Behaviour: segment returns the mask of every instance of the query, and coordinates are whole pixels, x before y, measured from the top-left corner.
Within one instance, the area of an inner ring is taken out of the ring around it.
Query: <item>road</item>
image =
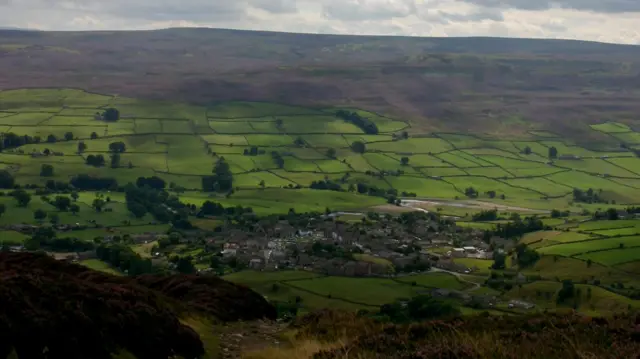
[[[424,209],[419,207],[421,205],[434,206],[438,206],[440,205],[445,206],[476,209],[492,209],[517,211],[543,213],[551,213],[547,210],[539,210],[528,208],[512,206],[480,201],[475,200],[453,201],[448,201],[432,199],[402,199],[400,204],[404,207],[409,207],[428,212]]]
[[[473,287],[465,291],[470,292],[478,289],[482,286],[479,284],[465,279],[463,274],[456,272],[449,271],[433,267],[432,266],[431,271],[436,272],[440,272],[447,273],[453,275],[460,281],[466,283],[471,284]]]

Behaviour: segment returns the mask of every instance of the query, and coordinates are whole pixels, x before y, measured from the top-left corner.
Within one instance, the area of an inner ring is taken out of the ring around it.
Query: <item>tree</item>
[[[530,155],[532,152],[531,148],[528,146],[526,146],[523,151],[524,154],[526,155]]]
[[[98,137],[98,136],[96,132],[92,132],[90,136],[91,139],[97,139]]]
[[[356,152],[357,153],[363,153],[366,151],[366,147],[364,143],[360,141],[356,141],[352,143],[351,146],[352,151]]]
[[[74,203],[69,206],[69,210],[75,215],[80,211],[80,206]]]
[[[90,154],[92,155],[87,156],[86,160],[85,161],[87,165],[95,166],[96,167],[100,167],[104,166],[105,162],[105,158],[102,154],[96,155]]]
[[[306,143],[301,137],[297,137],[294,141],[294,145],[296,145],[298,147],[304,147]]]
[[[176,265],[176,270],[181,273],[186,274],[191,274],[196,273],[196,269],[192,262],[191,258],[189,257],[180,257],[177,262]]]
[[[40,209],[39,209],[34,212],[34,218],[39,221],[43,221],[47,216],[47,214],[44,210]]]
[[[490,267],[493,269],[505,269],[506,267],[506,257],[504,254],[500,253],[495,253],[494,256],[494,262],[492,266]]]
[[[473,198],[477,198],[478,196],[478,191],[473,188],[474,187],[470,187],[465,189],[465,195],[468,197]]]
[[[102,114],[102,118],[106,121],[111,122],[115,122],[119,120],[120,118],[120,111],[114,108],[107,108]]]
[[[4,203],[0,203],[0,217],[2,217],[2,216],[6,211],[6,205]]]
[[[266,185],[264,180],[261,180],[259,184],[259,185],[261,188],[265,188],[265,184]]]
[[[78,193],[74,191],[75,192],[70,193],[72,194],[70,195],[74,202],[78,200],[79,196],[79,194]]]
[[[41,167],[40,176],[43,177],[52,177],[54,174],[54,168],[52,165],[48,164],[42,164]]]
[[[66,132],[64,135],[65,140],[70,141],[74,139],[74,136],[72,132]]]
[[[116,142],[114,142],[109,144],[109,151],[115,153],[122,153],[126,151],[126,146],[124,142],[120,141]]]
[[[0,188],[13,188],[15,183],[15,180],[13,176],[9,171],[3,169],[1,170],[0,171]]]
[[[61,211],[65,211],[70,207],[71,203],[71,201],[69,197],[63,196],[56,196],[56,197],[52,203],[53,207],[54,206]]]
[[[55,213],[49,216],[50,220],[50,223],[53,225],[57,225],[59,223],[60,219],[58,214]]]
[[[145,216],[147,212],[147,210],[145,206],[137,202],[131,202],[133,203],[127,205],[128,208],[131,213],[137,218],[141,218]]]
[[[279,118],[278,117],[275,121],[275,124],[278,129],[280,129],[281,128],[283,124],[283,120]]]
[[[105,202],[105,201],[100,198],[95,198],[92,203],[92,209],[93,207],[96,212],[101,212],[106,203]]]
[[[401,160],[401,164],[404,166],[408,165],[410,160],[408,157],[402,157]]]
[[[120,167],[121,156],[120,153],[114,153],[110,155],[111,161],[111,168],[116,168]]]
[[[548,151],[548,156],[550,159],[554,159],[557,158],[558,154],[558,149],[557,151],[556,147],[550,147]]]
[[[82,153],[87,150],[87,146],[84,141],[80,141],[78,144],[78,153]]]
[[[26,207],[31,200],[31,195],[25,191],[21,189],[20,189],[13,192],[12,195],[16,200],[18,202],[18,206],[22,207]]]
[[[50,134],[49,136],[48,134],[47,141],[49,143],[55,143],[57,140],[56,136],[52,134]]]
[[[327,151],[327,157],[332,158],[330,159],[335,159],[336,157],[336,150],[332,148],[329,148]]]

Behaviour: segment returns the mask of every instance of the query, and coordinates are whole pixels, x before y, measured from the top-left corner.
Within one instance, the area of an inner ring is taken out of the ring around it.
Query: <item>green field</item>
[[[85,260],[80,262],[80,264],[85,266],[94,270],[100,271],[108,274],[117,275],[122,275],[122,273],[113,268],[109,265],[106,263],[100,260],[94,259],[88,259],[90,260]]]

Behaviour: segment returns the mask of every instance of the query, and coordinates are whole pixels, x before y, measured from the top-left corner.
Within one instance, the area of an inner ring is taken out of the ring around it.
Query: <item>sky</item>
[[[13,27],[43,30],[130,30],[175,27],[205,27],[314,33],[373,35],[442,36],[487,36],[576,39],[617,43],[640,44],[640,0],[0,0],[0,27]]]

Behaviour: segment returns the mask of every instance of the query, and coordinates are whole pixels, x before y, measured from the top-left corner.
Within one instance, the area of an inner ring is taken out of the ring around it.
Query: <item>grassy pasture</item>
[[[392,302],[400,298],[409,298],[415,295],[419,288],[404,284],[399,283],[389,279],[375,278],[359,278],[337,277],[324,277],[322,278],[298,281],[289,284],[301,289],[332,298],[347,299],[352,301],[374,306],[378,306],[383,304]]]
[[[420,172],[427,176],[434,177],[462,176],[468,175],[467,171],[454,167],[424,167],[420,168]]]
[[[587,252],[599,251],[612,249],[621,248],[621,245],[625,247],[631,247],[640,246],[640,236],[633,236],[629,237],[610,238],[590,240],[586,241],[569,243],[544,247],[539,249],[538,252],[546,255],[550,255],[573,256]]]
[[[614,137],[624,143],[631,144],[640,144],[640,133],[636,132],[627,132],[625,133],[617,133],[613,134]]]
[[[409,165],[416,167],[451,167],[451,165],[434,156],[430,155],[422,155],[404,156],[395,154],[391,154],[388,156],[394,158],[398,161],[400,161],[402,157],[409,157]]]
[[[289,156],[284,157],[284,169],[288,171],[317,172],[323,172],[313,161],[308,161]]]
[[[451,145],[445,141],[439,138],[410,138],[406,140],[386,142],[376,142],[368,144],[367,149],[384,152],[392,152],[400,154],[424,154],[445,152],[452,149]]]
[[[570,172],[562,172],[547,176],[547,178],[557,183],[561,183],[572,188],[579,188],[585,190],[591,188],[595,190],[601,190],[609,192],[614,195],[618,196],[619,203],[634,203],[640,198],[640,194],[637,189],[626,187],[610,180],[580,172],[572,171]]]
[[[615,236],[627,236],[640,235],[640,225],[636,225],[638,226],[633,227],[613,229],[592,231],[591,233],[602,236],[606,236],[610,237]]]
[[[455,258],[454,263],[463,265],[474,270],[472,273],[482,275],[488,275],[492,272],[491,267],[493,264],[493,260],[488,260],[472,258]]]
[[[394,188],[401,192],[403,191],[416,193],[418,196],[427,197],[451,199],[461,194],[455,188],[446,182],[438,180],[415,177],[403,176],[398,177],[388,177],[387,180],[392,186]]]
[[[512,158],[496,156],[489,155],[485,155],[480,157],[495,166],[498,166],[508,170],[515,169],[522,169],[541,168],[548,166],[544,163],[534,161]]]
[[[194,131],[189,121],[171,120],[161,120],[163,133],[174,134],[193,134]]]
[[[275,121],[252,121],[248,121],[248,122],[253,132],[258,133],[272,133],[274,134],[281,133],[283,129],[277,127]]]
[[[245,137],[248,145],[255,146],[292,146],[294,141],[293,137],[286,135],[279,135],[257,134],[252,134],[250,135],[246,135]]]
[[[549,149],[548,147],[538,142],[532,141],[518,141],[512,143],[517,149],[520,152],[524,151],[528,146],[533,153],[539,156],[546,158],[548,157]]]
[[[349,134],[345,134],[341,136],[346,140],[349,145],[356,141],[360,141],[364,143],[383,142],[392,142],[394,138],[390,135],[381,134],[375,135],[362,134],[358,135]]]
[[[108,124],[107,128],[106,135],[111,136],[117,136],[135,134],[135,124],[133,121],[129,121],[121,120],[116,123],[112,123]]]
[[[241,121],[209,121],[209,125],[214,132],[221,134],[242,134],[255,132],[255,131],[248,121]]]
[[[209,108],[206,115],[210,118],[230,119],[231,118],[248,118],[272,116],[307,115],[311,115],[322,114],[321,110],[317,110],[303,107],[290,106],[281,104],[253,102],[229,102],[216,105]]]
[[[625,158],[613,158],[607,159],[607,162],[611,163],[616,166],[621,167],[625,169],[629,172],[632,173],[631,177],[636,177],[640,176],[640,163],[640,159],[635,157],[629,157]]]
[[[282,177],[296,184],[300,184],[302,186],[309,186],[313,181],[317,181],[324,180],[326,174],[321,173],[301,172],[288,172],[284,170],[278,169],[276,170],[271,170],[270,172],[279,177]]]
[[[637,177],[638,175],[626,169],[602,159],[584,159],[579,161],[571,160],[558,160],[554,161],[554,164],[559,167],[569,168],[595,174],[604,174],[617,177]],[[627,158],[632,159],[638,160],[637,158]]]
[[[552,245],[563,243],[567,243],[583,241],[589,239],[591,236],[584,234],[573,232],[551,231],[541,231],[527,234],[521,239],[520,243],[524,243],[533,249],[537,249]]]
[[[268,272],[246,270],[225,275],[223,279],[236,283],[245,285],[251,287],[259,285],[284,281],[292,281],[321,277],[318,274],[311,272],[299,270]]]
[[[629,219],[627,220],[621,220],[613,221],[609,220],[591,221],[585,222],[579,225],[578,229],[582,231],[590,231],[605,230],[621,228],[632,227],[637,226],[640,222],[640,221],[633,219]]]
[[[604,155],[609,155],[609,153],[603,152],[597,152],[593,151],[577,146],[572,145],[568,145],[563,142],[559,141],[541,141],[542,144],[548,147],[555,147],[558,151],[558,156],[565,155],[572,155],[584,157],[600,157]]]
[[[107,122],[98,121],[94,120],[92,116],[78,116],[60,115],[56,115],[41,123],[39,125],[56,126],[86,126],[103,127],[107,127]]]
[[[456,290],[463,290],[469,286],[464,283],[460,282],[455,276],[447,273],[428,273],[416,275],[404,276],[398,278],[398,281],[405,283],[409,283],[416,282],[417,285],[422,286],[436,288],[440,288]]]
[[[119,271],[110,266],[109,264],[98,259],[88,259],[90,260],[85,260],[80,262],[80,264],[94,270],[102,272],[113,275],[121,275],[123,274]]]
[[[326,173],[345,173],[350,171],[350,168],[345,164],[341,162],[336,160],[325,159],[323,160],[316,160],[312,161],[320,168],[320,170]]]
[[[504,181],[509,184],[514,186],[527,188],[539,192],[543,193],[550,196],[557,196],[566,195],[572,192],[573,189],[558,183],[552,182],[545,178],[541,177],[539,178],[528,178],[508,179]]]
[[[4,125],[15,126],[34,126],[45,122],[54,115],[50,113],[42,113],[38,112],[28,113],[22,112],[24,113],[19,113],[9,116],[5,116],[0,118],[0,124]],[[14,131],[18,131],[15,128]]]
[[[363,173],[369,171],[377,171],[377,169],[370,164],[363,155],[353,153],[348,156],[344,158],[348,166],[357,172]],[[341,158],[343,157],[338,157]]]
[[[30,238],[29,237],[19,232],[13,231],[6,231],[2,230],[4,231],[0,231],[0,246],[4,245],[11,246],[18,245],[22,245],[26,239]]]
[[[136,134],[141,134],[162,133],[162,124],[159,120],[149,119],[135,119],[135,125],[134,129]]]
[[[104,110],[104,108],[97,107],[91,108],[92,107],[74,108],[68,107],[66,108],[61,108],[58,113],[58,115],[63,116],[71,116],[78,117],[82,119],[86,122],[89,120],[94,120],[95,113],[102,113]]]
[[[482,166],[482,164],[470,160],[457,155],[453,153],[449,152],[450,153],[443,153],[435,155],[438,158],[456,167],[463,168],[474,167],[478,167]]]
[[[503,178],[514,177],[510,173],[499,167],[479,167],[475,168],[466,168],[464,171],[468,173],[469,175],[474,176],[482,176],[494,178]]]
[[[351,142],[348,142],[344,137],[339,135],[316,134],[314,135],[305,135],[299,136],[307,143],[312,147],[327,148],[342,148],[350,146]]]
[[[577,258],[584,260],[588,260],[608,266],[613,266],[624,263],[635,261],[640,257],[640,247],[633,248],[615,249],[600,252],[588,253],[577,256]]]
[[[398,170],[402,168],[400,162],[393,158],[379,153],[366,153],[363,155],[367,162],[379,170],[384,171]]]
[[[344,121],[333,116],[297,116],[293,117],[282,117],[283,123],[282,127],[285,133],[304,134],[316,133],[321,134],[329,133],[340,134],[360,134],[364,132],[358,127],[350,123]]]
[[[489,191],[494,191],[499,195],[503,194],[508,197],[516,199],[539,198],[541,194],[525,189],[513,187],[490,178],[469,176],[467,177],[452,177],[446,178],[446,181],[455,185],[458,190],[463,191],[467,188],[472,187],[478,191],[481,197],[486,197],[485,193]]]
[[[613,122],[605,122],[605,123],[593,125],[589,126],[594,130],[606,133],[613,133],[628,132],[632,131],[627,125],[619,123]]]
[[[201,135],[200,137],[205,141],[210,144],[226,145],[231,146],[245,146],[249,145],[245,136],[239,135],[225,135],[216,134],[212,135]]]
[[[566,169],[562,169],[555,167],[549,166],[544,167],[524,168],[510,168],[507,170],[515,176],[520,177],[531,177],[546,176],[557,173],[562,172],[566,172]]]

